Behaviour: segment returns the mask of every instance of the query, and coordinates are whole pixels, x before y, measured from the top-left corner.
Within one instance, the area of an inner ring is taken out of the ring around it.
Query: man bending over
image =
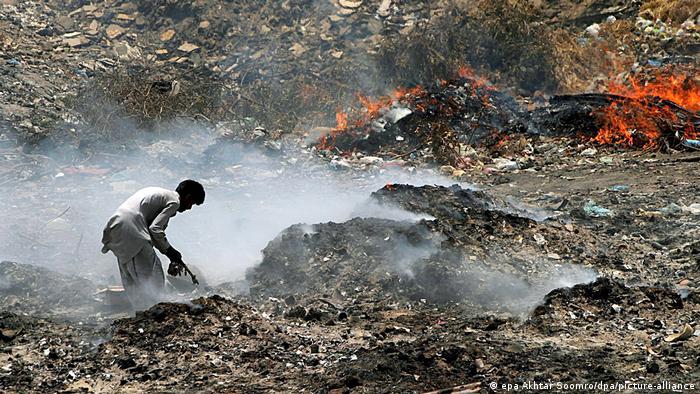
[[[168,243],[165,233],[169,220],[179,212],[184,212],[192,208],[194,204],[201,205],[205,198],[205,191],[201,184],[193,180],[185,180],[179,184],[175,191],[156,187],[150,187],[139,190],[120,205],[115,213],[109,220],[103,232],[102,242],[103,244],[102,253],[113,252],[117,259],[123,286],[134,310],[144,310],[158,302],[163,292],[164,284],[164,273],[159,259],[153,248],[156,248],[170,259],[172,268],[182,263],[182,255]]]

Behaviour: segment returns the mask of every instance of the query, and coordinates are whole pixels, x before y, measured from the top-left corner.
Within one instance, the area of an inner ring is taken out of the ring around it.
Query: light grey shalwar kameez
[[[143,310],[158,302],[163,294],[165,280],[161,263],[153,247],[164,253],[170,246],[165,234],[169,219],[176,214],[180,204],[178,192],[156,187],[149,187],[138,191],[121,204],[115,213],[109,220],[103,232],[103,254],[112,251],[117,258],[123,286],[135,310]]]

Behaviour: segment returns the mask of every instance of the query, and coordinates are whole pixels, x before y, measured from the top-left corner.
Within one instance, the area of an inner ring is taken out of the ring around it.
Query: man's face
[[[186,195],[181,199],[179,209],[178,207],[178,212],[184,212],[191,209],[194,203],[193,199],[190,195]]]

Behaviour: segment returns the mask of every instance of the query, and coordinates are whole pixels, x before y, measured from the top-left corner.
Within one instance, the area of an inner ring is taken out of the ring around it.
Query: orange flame
[[[348,114],[345,112],[339,111],[341,112],[336,113],[336,126],[334,130],[337,132],[345,131],[348,127]]]
[[[657,149],[666,129],[682,132],[679,138],[697,139],[698,135],[692,122],[679,125],[679,119],[671,106],[662,104],[661,100],[668,100],[690,111],[700,111],[700,84],[690,76],[684,75],[661,75],[667,71],[663,71],[649,80],[644,80],[640,78],[632,78],[627,84],[611,83],[608,92],[632,99],[616,101],[602,111],[602,126],[593,140],[601,144],[610,144],[624,146],[641,146],[645,149]]]
[[[350,125],[355,128],[360,128],[368,125],[372,120],[377,118],[387,109],[397,102],[401,102],[418,112],[437,114],[445,116],[452,116],[461,104],[448,97],[439,99],[429,94],[427,90],[420,85],[409,88],[399,87],[389,94],[375,98],[358,93],[356,97],[362,109],[346,112],[339,111],[336,115],[337,126],[327,135],[321,138],[317,146],[321,149],[332,149],[337,135],[344,132],[354,132]],[[488,95],[484,94],[483,90],[477,92],[477,89],[494,90],[485,78],[477,76],[472,69],[467,66],[462,66],[457,72],[462,79],[468,79],[471,87],[471,96],[481,98],[484,106],[493,107]],[[439,86],[443,87],[451,83],[445,80],[439,80]]]
[[[411,101],[426,94],[425,90],[422,86],[418,85],[412,88],[397,88],[392,93],[387,96],[382,96],[375,99],[369,97],[358,93],[357,97],[364,110],[364,115],[357,120],[356,124],[359,126],[377,117],[383,109],[391,106],[394,102],[407,101]]]
[[[489,81],[485,78],[476,74],[476,72],[470,67],[466,65],[463,65],[458,68],[457,74],[460,78],[464,79],[468,79],[473,81],[473,88],[476,89],[481,88],[485,88],[489,90],[494,90]]]
[[[629,86],[613,82],[609,88],[610,93],[621,95],[632,98],[639,99],[644,99],[650,97],[656,97],[671,101],[691,111],[700,111],[700,84],[690,76],[686,75],[672,75],[668,76],[658,75],[653,80],[645,82],[638,79],[633,79],[629,82]]]
[[[329,150],[333,148],[337,135],[348,130],[348,113],[339,110],[336,114],[336,127],[332,129],[328,134],[322,136],[319,140],[318,149],[325,150]]]

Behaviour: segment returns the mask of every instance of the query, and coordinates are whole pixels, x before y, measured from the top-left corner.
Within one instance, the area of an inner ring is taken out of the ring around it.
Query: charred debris
[[[0,189],[18,200],[0,200],[0,209],[18,220],[0,229],[8,234],[0,251],[27,250],[26,261],[0,262],[0,390],[11,392],[132,392],[136,391],[289,392],[492,392],[490,383],[567,382],[697,383],[700,369],[697,341],[700,190],[696,180],[700,132],[699,15],[694,1],[362,1],[36,1],[0,1],[1,84],[9,89],[0,100]],[[78,184],[105,184],[114,198],[139,185],[128,178],[178,175],[184,166],[224,195],[262,184],[266,193],[284,194],[283,179],[294,171],[321,183],[331,176],[347,180],[347,188],[396,173],[410,176],[426,170],[442,185],[413,185],[395,181],[366,193],[371,210],[360,207],[346,220],[293,224],[269,239],[258,260],[238,281],[219,281],[199,273],[200,286],[173,282],[173,299],[131,316],[124,312],[124,294],[92,275],[93,255],[85,257],[80,208],[44,207],[46,200],[78,194],[98,203],[101,195]]]

